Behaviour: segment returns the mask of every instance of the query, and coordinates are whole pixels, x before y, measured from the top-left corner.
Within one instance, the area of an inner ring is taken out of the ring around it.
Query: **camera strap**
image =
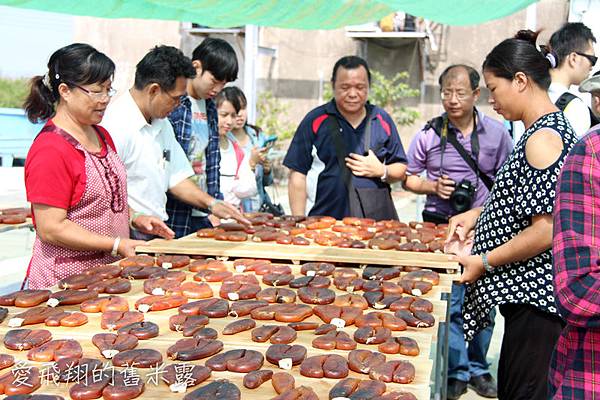
[[[479,148],[479,144],[476,123],[476,112],[474,109],[473,122],[473,130],[471,134],[471,139],[472,155],[467,153],[467,150],[458,142],[455,132],[449,133],[448,128],[448,119],[446,114],[431,121],[428,124],[440,138],[441,155],[440,170],[443,168],[443,159],[446,145],[448,142],[452,145],[467,164],[476,174],[478,178],[482,181],[488,190],[490,192],[493,185],[493,181],[488,175],[481,171],[476,160],[478,158]],[[440,128],[440,118],[442,123]]]

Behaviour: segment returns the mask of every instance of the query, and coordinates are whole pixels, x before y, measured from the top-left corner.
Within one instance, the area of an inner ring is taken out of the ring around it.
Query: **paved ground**
[[[16,288],[23,279],[31,252],[34,237],[34,233],[27,229],[21,229],[0,233],[0,293],[4,293]],[[2,188],[0,192],[0,208],[15,207],[21,207],[26,205],[25,193],[23,179],[23,168],[8,168],[0,167],[0,180]]]
[[[34,237],[34,233],[27,229],[0,233],[0,295],[16,288],[23,278],[31,252]],[[3,187],[0,193],[0,208],[9,207],[16,207],[25,205],[25,198],[22,168],[0,168],[0,181]],[[393,194],[394,201],[399,214],[400,220],[405,221],[417,220],[421,206],[421,200],[415,195],[400,191]],[[491,368],[492,374],[496,377],[497,364],[503,329],[502,317],[497,312],[496,327],[488,355],[488,359],[492,364]],[[268,189],[274,202],[279,202],[289,211],[287,196],[287,186],[275,186]],[[470,389],[461,399],[468,400],[483,399]]]

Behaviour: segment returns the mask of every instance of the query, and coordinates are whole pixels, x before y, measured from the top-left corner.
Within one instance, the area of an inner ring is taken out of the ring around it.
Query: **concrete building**
[[[520,29],[531,27],[542,30],[540,37],[542,42],[546,41],[550,34],[569,18],[569,0],[542,0],[531,8],[501,19],[474,26],[453,27],[431,24],[431,30],[420,37],[371,37],[367,34],[349,34],[345,29],[306,31],[259,27],[258,56],[248,60],[244,59],[244,29],[218,30],[202,29],[191,24],[166,21],[127,20],[111,20],[83,17],[75,17],[74,40],[88,42],[110,55],[118,64],[115,86],[119,89],[125,89],[132,83],[134,66],[147,50],[157,44],[167,44],[181,47],[187,55],[208,35],[225,38],[234,46],[241,62],[239,77],[235,84],[244,87],[244,61],[255,63],[257,92],[270,91],[280,100],[290,106],[285,118],[294,125],[312,108],[319,104],[324,84],[328,82],[334,62],[343,55],[358,54],[366,57],[372,67],[390,76],[399,71],[410,71],[412,86],[422,91],[418,98],[404,100],[404,104],[415,107],[422,116],[411,126],[399,127],[403,142],[407,145],[416,130],[427,120],[441,111],[436,78],[446,66],[453,63],[466,63],[479,69],[485,55],[502,39],[512,36]],[[487,105],[487,94],[484,89],[479,108],[496,117]]]

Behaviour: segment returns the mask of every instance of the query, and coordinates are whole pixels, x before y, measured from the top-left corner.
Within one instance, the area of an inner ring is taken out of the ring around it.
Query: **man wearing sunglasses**
[[[550,54],[556,58],[556,67],[551,69],[552,82],[549,88],[548,93],[551,99],[564,113],[578,136],[582,137],[593,124],[593,114],[583,101],[569,91],[570,85],[580,85],[589,75],[597,60],[594,50],[595,37],[590,29],[582,23],[567,23],[551,35],[549,43]]]
[[[552,81],[548,93],[551,100],[565,115],[578,136],[582,137],[591,126],[595,125],[599,122],[583,100],[569,90],[572,85],[580,85],[589,75],[597,61],[594,49],[595,38],[591,30],[584,23],[565,23],[560,29],[553,33],[545,50],[552,67],[550,71]],[[514,141],[517,142],[525,130],[521,121],[512,122],[512,130]]]

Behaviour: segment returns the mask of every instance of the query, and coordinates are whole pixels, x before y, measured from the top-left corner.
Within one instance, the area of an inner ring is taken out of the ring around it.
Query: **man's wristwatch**
[[[130,228],[135,229],[135,228],[133,225],[134,220],[140,216],[146,215],[144,213],[140,212],[134,212],[130,214],[129,224]]]
[[[382,176],[380,178],[382,182],[387,182],[388,169],[386,165],[384,164],[383,163],[384,168],[384,172]]]
[[[213,198],[211,202],[208,204],[207,208],[210,213],[212,213],[214,206],[220,203],[223,203],[223,201],[219,199]]]
[[[482,258],[483,266],[486,272],[492,272],[493,268],[489,263],[488,260],[488,256],[489,252],[487,253],[482,254]]]

